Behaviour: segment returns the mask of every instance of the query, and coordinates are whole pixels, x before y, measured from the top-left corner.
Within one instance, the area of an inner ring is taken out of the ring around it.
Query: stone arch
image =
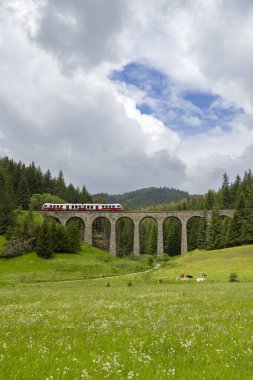
[[[82,239],[84,240],[85,228],[85,224],[83,219],[79,217],[75,216],[73,216],[68,219],[67,218],[66,225],[67,226],[72,223],[76,223],[80,231]]]
[[[128,216],[122,216],[117,220],[116,225],[116,254],[120,256],[124,256],[128,254],[133,252],[134,246],[134,229],[135,227],[134,222],[132,218]]]
[[[56,216],[50,215],[46,215],[46,219],[50,221],[54,221],[59,224],[63,224],[61,220]]]
[[[104,216],[97,216],[92,222],[92,245],[103,250],[110,251],[110,247],[111,227],[111,223],[110,219]]]
[[[191,251],[195,249],[205,249],[206,247],[207,222],[203,214],[203,216],[199,215],[193,215],[188,218],[186,225],[187,233],[187,251]]]
[[[175,216],[172,215],[165,218],[163,222],[163,247],[164,247],[163,251],[171,256],[180,255],[181,253],[181,243],[182,227],[182,223],[179,217]]]
[[[148,254],[155,255],[157,254],[158,236],[158,222],[156,218],[152,216],[148,215],[140,219],[139,224],[139,231],[140,253],[143,254]]]

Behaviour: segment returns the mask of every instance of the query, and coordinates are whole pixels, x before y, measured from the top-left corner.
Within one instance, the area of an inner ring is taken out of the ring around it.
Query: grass
[[[211,251],[204,251],[196,250],[183,255],[184,256],[177,256],[172,258],[169,265],[167,265],[154,274],[152,278],[155,279],[162,278],[168,282],[174,282],[176,277],[181,274],[190,274],[194,276],[194,279],[189,281],[195,281],[196,277],[198,277],[200,273],[205,272],[208,276],[208,282],[215,281],[227,281],[231,273],[236,272],[240,281],[253,281],[253,245],[249,245],[247,246],[243,246]]]
[[[0,346],[0,379],[17,379],[56,380],[69,379],[174,379],[220,379],[237,380],[252,379],[253,367],[252,363],[253,339],[252,323],[253,289],[252,283],[188,284],[181,286],[174,284],[136,284],[132,274],[132,287],[127,286],[127,280],[115,278],[110,280],[111,287],[106,287],[107,279],[41,284],[20,285],[12,287],[4,286],[0,287],[0,323],[1,327]]]
[[[33,252],[14,258],[0,258],[0,284],[13,284],[25,282],[27,283],[48,281],[71,280],[77,280],[97,277],[102,276],[112,276],[135,272],[143,271],[150,268],[145,257],[137,261],[126,258],[122,259],[117,257],[113,257],[108,253],[83,243],[80,254],[54,254],[52,258],[47,260],[39,257]],[[4,242],[3,236],[0,240],[0,247]]]
[[[253,379],[253,246],[248,246],[209,252],[195,251],[172,259],[170,263],[163,263],[160,269],[137,273],[129,273],[147,269],[147,262],[113,258],[107,253],[84,244],[80,255],[58,254],[49,260],[38,258],[34,253],[11,259],[0,259],[0,379],[17,380],[29,379],[44,380],[103,379],[120,380],[143,379],[148,380],[159,379],[248,380]],[[206,283],[197,284],[195,280],[182,283],[174,279],[180,273],[197,275],[204,270],[208,275]],[[240,283],[228,283],[230,272],[237,272]],[[119,275],[108,278],[98,278],[101,273]],[[158,284],[158,278],[163,278],[166,283]],[[86,277],[98,277],[93,279],[83,279]],[[4,242],[1,237],[0,246]]]

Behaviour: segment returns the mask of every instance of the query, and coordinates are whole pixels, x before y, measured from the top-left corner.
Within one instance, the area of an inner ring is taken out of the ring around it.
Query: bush
[[[132,253],[128,255],[127,254],[127,258],[131,260],[137,261],[141,261],[142,259],[141,255],[140,254]]]
[[[131,287],[132,285],[132,283],[129,279],[128,283],[128,287]]]
[[[25,253],[31,252],[33,249],[33,243],[34,239],[32,238],[27,240],[19,239],[13,239],[7,242],[4,247],[3,251],[0,254],[1,257],[7,257],[5,258],[12,257],[16,257],[21,255]]]
[[[239,282],[237,274],[233,272],[233,273],[230,274],[229,282]]]
[[[149,256],[148,259],[148,265],[151,266],[152,266],[154,262],[154,258],[151,256]]]
[[[164,255],[157,256],[157,261],[160,262],[169,262],[170,260],[170,256],[166,253],[162,254]]]

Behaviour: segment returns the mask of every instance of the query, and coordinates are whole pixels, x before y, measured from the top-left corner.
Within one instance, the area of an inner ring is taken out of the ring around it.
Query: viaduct
[[[150,213],[132,212],[102,212],[54,211],[48,211],[44,213],[49,217],[52,217],[58,220],[64,226],[73,218],[80,218],[85,228],[84,237],[84,241],[91,245],[92,245],[92,223],[98,218],[106,218],[110,223],[111,228],[110,241],[110,251],[111,255],[116,256],[116,223],[122,218],[129,218],[134,224],[134,241],[133,252],[136,254],[140,254],[140,240],[139,236],[140,222],[146,218],[151,218],[157,222],[158,229],[157,246],[157,255],[162,255],[164,251],[163,248],[163,222],[169,218],[177,218],[181,223],[181,254],[187,253],[187,223],[192,217],[197,217],[210,219],[211,215],[211,211],[179,211]],[[218,210],[219,216],[233,217],[234,211],[232,210]]]

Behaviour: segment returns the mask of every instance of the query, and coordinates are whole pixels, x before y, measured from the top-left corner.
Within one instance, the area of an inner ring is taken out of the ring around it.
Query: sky
[[[210,189],[219,189],[224,171],[233,181],[237,174],[243,175],[244,171],[253,167],[253,2],[248,0],[31,0],[0,0],[0,156],[8,156],[28,164],[33,161],[44,171],[49,168],[54,176],[62,169],[66,180],[80,186],[84,184],[91,193],[120,193],[151,186],[163,186],[174,187],[194,193],[203,193]]]

